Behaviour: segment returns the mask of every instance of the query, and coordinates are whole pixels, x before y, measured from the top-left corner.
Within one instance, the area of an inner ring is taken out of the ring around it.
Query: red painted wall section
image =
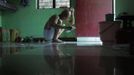
[[[110,13],[112,13],[112,0],[77,0],[76,3],[76,26],[77,30],[76,28],[77,36],[80,37],[94,37],[99,36],[99,23],[100,21],[104,21],[105,19],[105,14]]]

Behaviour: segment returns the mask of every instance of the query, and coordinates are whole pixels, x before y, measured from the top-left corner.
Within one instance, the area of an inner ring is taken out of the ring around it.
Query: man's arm
[[[52,21],[51,22],[53,27],[57,28],[57,29],[61,28],[62,29],[72,29],[72,27],[68,26],[63,26],[61,20],[59,24],[59,17],[55,15],[55,16],[52,17]]]
[[[69,22],[70,22],[71,25],[74,25],[75,23],[75,19],[74,12],[74,8],[70,8],[71,13],[71,17]]]

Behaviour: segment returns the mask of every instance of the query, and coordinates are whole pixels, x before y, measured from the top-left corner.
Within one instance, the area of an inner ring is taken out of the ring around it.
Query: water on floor
[[[129,46],[127,45],[114,45],[104,46],[100,44],[86,44],[75,42],[68,42],[66,43],[20,43],[1,43],[0,46],[0,75],[134,75],[133,70],[134,65],[132,60],[134,59],[133,55],[130,55]]]

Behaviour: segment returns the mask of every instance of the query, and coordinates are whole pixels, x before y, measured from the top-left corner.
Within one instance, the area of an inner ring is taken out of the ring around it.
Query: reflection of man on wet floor
[[[58,46],[58,44],[50,44],[52,45],[47,45],[49,46],[45,47],[44,52],[44,56],[47,63],[52,70],[53,70],[54,74],[54,75],[57,74],[63,74],[61,75],[65,74],[63,75],[70,74],[72,73],[72,63],[69,63],[71,62],[66,59],[67,56],[63,53],[64,52],[60,50]]]

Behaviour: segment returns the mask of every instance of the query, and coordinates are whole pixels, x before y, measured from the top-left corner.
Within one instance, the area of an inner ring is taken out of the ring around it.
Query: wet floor
[[[0,46],[0,75],[134,75],[133,71],[134,63],[132,60],[134,60],[134,58],[132,54],[130,52],[129,46],[127,45],[110,45],[104,46],[100,44],[90,44],[92,43],[86,44],[88,43],[85,44],[81,42],[70,42],[66,43],[20,43],[1,43]]]

